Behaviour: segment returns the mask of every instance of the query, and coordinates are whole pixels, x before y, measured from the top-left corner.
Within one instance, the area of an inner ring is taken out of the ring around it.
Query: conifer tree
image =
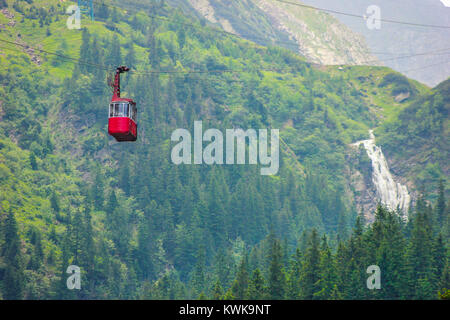
[[[269,298],[275,300],[280,300],[284,298],[285,292],[285,276],[282,263],[283,260],[281,246],[278,239],[272,239],[271,242],[269,261],[270,261],[269,274],[269,286],[268,290]]]
[[[37,229],[33,229],[31,232],[30,242],[33,244],[34,248],[33,247],[31,258],[29,262],[29,269],[37,271],[38,270],[42,267],[44,256],[43,247],[42,249],[41,232]]]
[[[120,41],[116,33],[114,33],[114,35],[110,41],[109,51],[107,51],[108,53],[106,56],[106,63],[112,67],[116,67],[123,64],[122,61],[121,46]]]
[[[194,296],[198,295],[204,290],[205,284],[205,262],[206,264],[205,257],[205,252],[203,247],[200,247],[197,254],[197,263],[194,269],[192,279],[192,285]]]
[[[427,206],[418,204],[416,208],[416,213],[412,224],[411,239],[407,254],[409,274],[408,276],[410,284],[407,297],[419,299],[431,298],[432,290],[431,283],[434,279],[434,269],[432,251],[432,233],[429,218],[427,214]]]
[[[80,49],[80,60],[87,61],[91,61],[92,57],[89,55],[91,54],[90,49],[90,37],[91,37],[88,29],[83,27],[82,32],[82,43]],[[90,70],[86,65],[81,65],[80,63],[80,70],[82,73],[91,72],[91,68]]]
[[[20,238],[18,232],[18,228],[14,213],[10,208],[5,221],[5,236],[6,242],[5,257],[7,262],[6,267],[3,284],[4,290],[4,299],[9,300],[18,300],[23,298],[24,283],[23,264],[23,260],[21,252],[21,247]]]
[[[30,165],[32,169],[33,170],[37,170],[38,168],[35,154],[33,153],[35,152],[30,152],[29,161],[30,161]]]
[[[51,207],[53,210],[55,214],[59,214],[60,210],[60,207],[59,200],[55,192],[53,191],[51,195],[50,200]]]
[[[445,274],[446,270],[445,270],[448,258],[447,257],[447,249],[443,240],[443,238],[441,234],[440,233],[435,241],[434,239],[433,248],[433,262],[435,273],[435,279],[438,279],[437,286],[441,284],[438,282],[443,280],[441,279],[445,279]]]
[[[241,261],[239,267],[236,277],[236,278],[231,288],[231,291],[233,295],[236,299],[241,300],[245,298],[245,293],[248,287],[248,265],[247,256],[244,256]]]
[[[127,54],[125,58],[126,65],[130,67],[130,68],[134,68],[136,64],[136,55],[133,42],[130,42],[128,45],[129,49]]]
[[[261,300],[266,299],[267,295],[267,289],[265,286],[265,281],[258,267],[253,272],[251,279],[250,279],[246,294],[246,299],[255,300]]]
[[[287,282],[287,286],[286,299],[300,299],[300,289],[301,287],[300,282],[302,274],[302,256],[301,252],[299,248],[297,248],[291,262],[291,268],[288,277]]]
[[[212,292],[212,299],[215,300],[221,300],[223,295],[223,290],[219,280],[219,278],[214,285]]]
[[[438,197],[437,201],[436,208],[437,221],[439,225],[443,225],[441,224],[445,222],[446,202],[445,204],[445,190],[444,183],[443,179],[440,179],[439,183],[438,192]]]
[[[102,210],[103,208],[104,196],[104,187],[103,180],[101,174],[98,170],[95,170],[95,177],[93,182],[91,186],[91,189],[90,196],[93,201],[94,207],[97,210]]]
[[[309,246],[305,253],[303,269],[301,283],[301,297],[304,299],[310,300],[314,298],[314,293],[321,291],[318,283],[319,279],[320,269],[320,248],[319,239],[317,231],[314,228],[310,236],[309,242]]]
[[[331,249],[328,245],[326,236],[322,237],[322,242],[320,252],[320,260],[319,267],[320,273],[318,283],[318,291],[313,294],[314,299],[324,299],[322,300],[330,299],[338,295],[337,282],[336,268],[334,258],[332,254]]]

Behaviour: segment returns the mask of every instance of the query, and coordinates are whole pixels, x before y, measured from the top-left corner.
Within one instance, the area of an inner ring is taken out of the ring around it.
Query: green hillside
[[[445,80],[431,91],[419,96],[413,101],[394,118],[384,123],[380,130],[380,140],[384,147],[391,153],[396,163],[407,162],[408,166],[404,166],[402,175],[413,177],[415,184],[431,192],[430,187],[441,179],[449,176],[449,160],[450,153],[448,141],[450,140],[449,122],[450,102],[450,80]]]
[[[370,298],[438,298],[437,293],[448,287],[445,244],[448,234],[445,222],[449,215],[443,191],[434,205],[419,201],[407,225],[380,206],[373,226],[353,229],[358,214],[346,179],[348,144],[368,136],[368,130],[392,121],[403,121],[403,114],[423,97],[436,95],[442,88],[431,89],[405,78],[398,83],[391,83],[392,69],[377,67],[318,67],[285,49],[264,46],[215,31],[159,2],[126,12],[110,6],[96,6],[96,22],[83,17],[81,30],[66,28],[66,2],[35,1],[0,1],[1,12],[0,57],[0,297],[4,299],[91,299],[266,298],[341,299]],[[261,176],[256,165],[172,165],[170,134],[177,128],[192,129],[194,120],[202,120],[204,128],[280,128],[280,170],[277,176]],[[116,143],[107,133],[107,107],[112,95],[106,79],[118,65],[129,65],[133,70],[123,78],[122,96],[134,98],[138,106],[139,140],[133,144]],[[406,260],[404,278],[392,274],[394,286],[376,293],[364,291],[365,264],[381,261],[385,252],[396,264]],[[66,269],[71,263],[81,267],[84,280],[80,292],[66,289]],[[398,95],[406,92],[410,98],[396,103]],[[413,272],[418,265],[424,268],[417,279]],[[338,277],[330,266],[339,263],[340,272]],[[399,240],[393,249],[385,244]]]

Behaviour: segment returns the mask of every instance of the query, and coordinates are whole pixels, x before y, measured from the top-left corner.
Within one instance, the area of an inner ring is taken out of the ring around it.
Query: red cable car
[[[114,89],[112,99],[109,108],[108,133],[114,137],[118,142],[127,141],[137,141],[137,126],[136,121],[137,111],[136,104],[132,99],[120,98],[120,74],[129,71],[129,68],[125,66],[119,66],[116,70],[113,86]]]

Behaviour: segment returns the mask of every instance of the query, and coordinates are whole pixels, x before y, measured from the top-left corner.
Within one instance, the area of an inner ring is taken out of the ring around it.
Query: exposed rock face
[[[330,15],[310,9],[295,7],[272,0],[254,0],[257,6],[271,18],[277,28],[286,32],[299,44],[299,52],[312,62],[329,65],[340,64],[369,64],[377,60],[370,56],[367,52],[368,50],[362,37],[354,33],[348,28],[340,23]]]
[[[359,201],[366,205],[367,196],[373,195],[373,188],[374,186],[376,196],[373,200],[374,203],[380,202],[392,210],[399,208],[405,218],[410,204],[411,198],[407,187],[396,181],[389,169],[388,164],[380,147],[375,145],[375,138],[371,129],[370,132],[370,139],[359,141],[351,145],[358,147],[362,144],[366,150],[367,154],[371,161],[372,167],[372,185],[365,189],[361,185],[361,179],[354,179],[354,188],[359,194]]]
[[[377,198],[376,189],[372,183],[368,184],[365,183],[365,176],[361,171],[353,169],[350,174],[349,181],[353,194],[349,195],[354,198],[355,203],[358,213],[363,212],[365,221],[369,223],[373,222],[374,218],[373,212],[374,214],[377,204],[376,200]]]
[[[211,5],[208,0],[189,0],[190,4],[201,14],[208,20],[211,22],[216,23],[217,21],[215,14],[214,8]]]
[[[209,0],[189,0],[189,2],[204,18],[213,23],[219,23],[225,31],[233,33],[237,33],[233,28],[231,23],[227,19],[219,17],[216,16],[215,11],[213,7],[210,3]]]
[[[371,55],[363,37],[353,32],[331,15],[311,9],[296,7],[273,0],[168,0],[172,5],[184,7],[188,7],[212,23],[219,24],[224,30],[264,45],[271,44],[279,45],[290,49],[306,57],[310,62],[327,65],[346,64],[354,65],[365,64],[376,64],[377,58]]]

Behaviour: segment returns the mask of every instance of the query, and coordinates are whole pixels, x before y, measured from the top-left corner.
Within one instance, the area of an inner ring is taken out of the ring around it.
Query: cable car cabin
[[[136,103],[131,99],[120,98],[120,74],[129,71],[129,68],[122,66],[117,68],[113,85],[114,91],[112,99],[109,108],[108,133],[114,137],[118,142],[127,141],[137,141],[137,121],[136,123],[137,112]]]
[[[114,136],[117,141],[137,141],[137,128],[136,119],[137,111],[136,104],[132,100],[126,99],[120,99],[123,101],[115,101],[111,102],[109,109],[108,134]]]

